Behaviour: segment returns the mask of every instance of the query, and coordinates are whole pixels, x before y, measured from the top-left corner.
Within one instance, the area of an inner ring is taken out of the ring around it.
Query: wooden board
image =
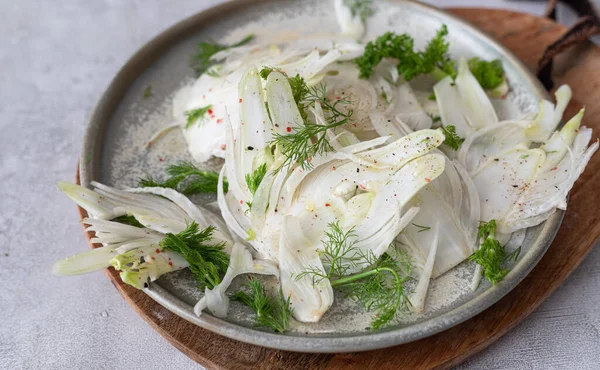
[[[342,354],[309,354],[288,352],[268,349],[231,340],[200,328],[180,318],[158,304],[142,292],[122,283],[116,271],[107,269],[106,274],[123,297],[152,327],[177,348],[194,360],[210,369],[269,369],[273,368],[296,369],[373,369],[448,368],[459,363],[488,346],[530,314],[559,286],[580,263],[595,244],[600,233],[600,155],[596,155],[572,190],[566,215],[554,242],[544,257],[530,275],[510,293],[490,308],[470,320],[439,334],[411,343],[391,348],[367,352]],[[546,19],[509,11],[482,9],[451,9],[450,11],[467,20],[491,35],[510,49],[533,70],[546,46],[558,38],[567,29]],[[574,93],[573,100],[567,109],[566,116],[572,116],[582,105],[586,106],[585,126],[595,128],[594,141],[600,132],[600,72],[600,49],[588,43],[561,56],[555,64],[556,86],[566,83],[571,85]],[[80,213],[83,218],[86,212],[80,209]]]

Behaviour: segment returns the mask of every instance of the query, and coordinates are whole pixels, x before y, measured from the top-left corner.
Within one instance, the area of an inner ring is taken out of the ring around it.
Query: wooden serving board
[[[174,346],[194,360],[210,369],[269,369],[273,368],[292,369],[407,369],[448,368],[459,363],[490,345],[531,313],[560,286],[592,249],[600,235],[600,155],[595,155],[572,190],[567,211],[557,236],[546,254],[529,276],[512,291],[493,306],[471,319],[437,335],[395,347],[367,352],[339,354],[317,354],[295,353],[264,348],[231,340],[203,329],[180,318],[158,304],[142,292],[122,283],[116,271],[107,268],[106,274],[123,297],[148,323]],[[546,47],[565,32],[566,28],[549,20],[525,14],[501,10],[479,9],[449,9],[455,14],[485,31],[510,49],[533,70]],[[594,128],[594,140],[598,139],[600,127],[600,49],[588,43],[564,54],[555,62],[555,86],[566,83],[572,86],[574,95],[565,115],[570,117],[582,106],[586,106],[585,125]],[[80,210],[83,218],[86,211]]]

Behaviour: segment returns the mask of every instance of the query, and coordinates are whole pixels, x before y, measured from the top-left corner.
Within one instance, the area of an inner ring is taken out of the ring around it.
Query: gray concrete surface
[[[0,369],[185,369],[199,367],[157,334],[125,303],[101,272],[74,278],[56,278],[50,275],[50,266],[55,259],[75,253],[86,247],[74,206],[54,185],[55,181],[73,179],[80,142],[89,112],[110,79],[133,52],[157,33],[182,18],[218,2],[205,0],[87,1],[0,0],[0,161],[0,343]],[[600,367],[600,287],[600,250],[596,249],[560,289],[529,318],[489,348],[460,366],[464,369],[592,369]],[[488,2],[488,6],[511,8],[536,14],[543,13],[544,3],[510,2],[498,0]],[[441,5],[481,5],[480,1],[452,0]],[[569,13],[561,11],[562,18],[570,21]]]

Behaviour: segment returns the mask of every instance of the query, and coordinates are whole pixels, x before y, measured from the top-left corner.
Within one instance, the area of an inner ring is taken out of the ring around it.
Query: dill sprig
[[[494,285],[502,281],[510,269],[504,267],[506,262],[512,260],[516,261],[520,254],[521,246],[509,254],[499,242],[495,239],[496,223],[495,219],[488,222],[482,222],[479,228],[478,235],[482,240],[481,246],[469,259],[482,266],[484,277]]]
[[[204,117],[207,113],[212,107],[212,105],[208,105],[208,106],[203,107],[186,111],[184,113],[186,117],[186,124],[185,128],[188,129],[192,127],[195,122]]]
[[[451,125],[447,125],[449,126],[442,126],[441,129],[444,134],[445,138],[444,143],[454,150],[456,151],[464,141],[465,139],[460,137],[456,132],[455,126]]]
[[[113,222],[117,222],[128,225],[136,227],[143,228],[144,226],[132,215],[123,215],[112,219]]]
[[[285,159],[278,170],[288,165],[298,164],[304,169],[312,169],[311,159],[315,156],[333,150],[327,138],[326,134],[327,130],[343,125],[349,122],[353,112],[350,110],[346,113],[340,111],[339,104],[348,104],[351,102],[345,98],[336,99],[332,102],[327,99],[326,94],[326,85],[320,83],[320,85],[310,88],[304,100],[309,103],[319,102],[323,110],[326,120],[325,124],[318,124],[305,121],[304,126],[292,128],[293,132],[289,134],[274,134],[272,143],[278,146]]]
[[[152,85],[147,85],[147,86],[144,91],[143,96],[144,99],[150,98],[152,95]]]
[[[339,224],[335,222],[328,225],[328,230],[325,234],[326,238],[322,241],[324,249],[320,254],[325,267],[325,271],[314,267],[309,268],[296,276],[297,280],[307,276],[312,278],[314,285],[325,279],[329,279],[333,287],[340,290],[348,297],[360,303],[366,311],[373,311],[377,313],[371,323],[372,330],[377,330],[389,325],[400,313],[408,311],[411,305],[410,301],[406,293],[405,284],[410,278],[412,264],[406,254],[398,253],[396,260],[387,254],[379,258],[375,257],[372,253],[365,254],[356,247],[356,236],[352,229],[345,232]],[[355,274],[348,274],[350,268],[365,264],[367,267]]]
[[[344,0],[344,4],[350,8],[352,16],[359,16],[362,22],[365,23],[368,17],[373,14],[373,7],[372,9],[373,1],[371,0]]]
[[[369,78],[380,61],[385,58],[393,58],[399,61],[397,68],[399,73],[408,81],[422,74],[433,74],[437,79],[450,74],[454,79],[456,75],[454,63],[450,58],[448,53],[449,45],[445,38],[448,33],[446,25],[443,25],[434,38],[430,40],[424,51],[414,51],[414,40],[409,34],[404,34],[398,35],[392,32],[388,32],[380,36],[374,41],[367,43],[364,54],[354,61],[359,69],[361,78]]]
[[[194,70],[197,76],[199,76],[206,72],[206,71],[217,62],[210,60],[212,56],[220,51],[235,47],[243,46],[255,38],[253,34],[248,34],[243,40],[231,45],[224,45],[212,42],[202,41],[198,43],[196,51],[192,57],[191,66]]]
[[[248,186],[250,192],[253,196],[255,194],[260,184],[265,176],[267,172],[267,167],[266,163],[264,163],[258,167],[251,173],[245,174],[245,180]]]
[[[262,283],[258,279],[253,279],[246,285],[250,290],[249,294],[243,291],[239,291],[232,295],[231,298],[251,308],[256,313],[255,324],[257,326],[270,328],[276,332],[282,333],[288,330],[290,318],[294,310],[290,307],[290,298],[285,299],[281,290],[275,299],[269,296],[265,293],[265,289]]]
[[[207,244],[212,238],[215,227],[211,226],[199,231],[199,226],[196,222],[192,222],[182,232],[175,234],[171,233],[167,233],[164,239],[158,245],[165,250],[170,250],[182,255],[189,264],[189,268],[201,288],[207,287],[211,289],[219,283],[227,270],[229,263],[229,256],[224,250],[224,243],[212,244]]]
[[[171,188],[176,190],[183,194],[188,195],[200,193],[216,193],[218,188],[218,183],[219,173],[212,171],[206,171],[198,169],[195,165],[187,161],[181,161],[176,164],[168,165],[166,172],[170,177],[163,182],[159,182],[150,177],[139,180],[138,187],[160,187]],[[226,193],[228,189],[228,184],[225,178],[223,186]]]
[[[418,233],[426,231],[428,231],[432,228],[431,227],[422,225],[418,225],[418,224],[413,223],[411,224],[419,229],[417,232],[419,232]]]

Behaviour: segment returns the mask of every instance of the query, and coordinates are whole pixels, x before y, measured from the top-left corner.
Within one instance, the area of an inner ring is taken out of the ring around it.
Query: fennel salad
[[[540,100],[538,111],[515,120],[500,120],[492,102],[504,99],[512,90],[500,60],[450,58],[447,26],[442,24],[423,48],[417,47],[412,35],[388,32],[370,40],[362,40],[373,9],[370,0],[336,0],[332,3],[340,30],[338,35],[296,41],[258,43],[251,34],[229,45],[200,41],[191,61],[197,79],[181,88],[172,99],[174,124],[166,126],[147,140],[148,150],[170,130],[180,130],[193,160],[167,164],[163,176],[142,178],[134,187],[119,189],[92,181],[91,189],[62,181],[57,186],[89,214],[83,221],[100,247],[54,263],[54,275],[74,275],[114,267],[124,283],[143,290],[162,275],[189,268],[203,294],[193,312],[227,318],[232,300],[249,307],[256,325],[282,334],[301,324],[319,322],[340,296],[355,302],[371,315],[370,329],[377,330],[396,324],[400,318],[425,311],[431,282],[463,262],[475,265],[474,275],[462,282],[474,291],[483,279],[493,285],[500,284],[520,254],[527,229],[545,222],[557,209],[566,209],[568,193],[597,149],[591,130],[581,125],[583,109],[559,128],[572,93],[568,85],[557,88],[554,101]],[[197,204],[194,194],[215,194],[215,204]],[[205,170],[205,162],[220,157],[219,171]],[[241,275],[249,281],[239,288],[232,282]],[[142,98],[153,95],[150,85]]]

